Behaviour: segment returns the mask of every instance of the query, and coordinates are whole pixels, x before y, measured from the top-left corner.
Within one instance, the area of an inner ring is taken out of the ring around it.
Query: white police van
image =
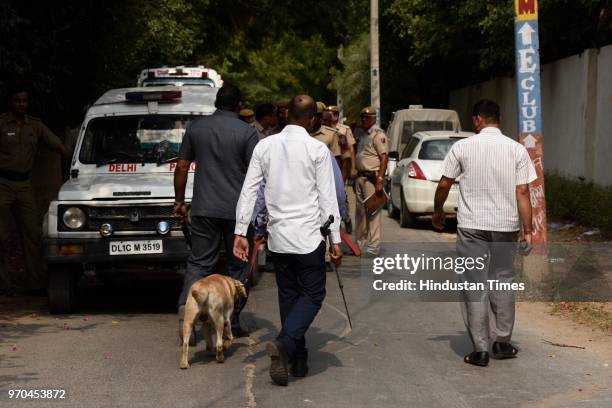
[[[158,270],[181,272],[189,252],[180,226],[173,214],[174,193],[173,176],[183,135],[190,120],[198,116],[211,114],[215,111],[214,102],[217,90],[209,87],[163,87],[117,89],[108,91],[89,108],[80,130],[75,152],[71,163],[70,178],[60,189],[57,199],[51,202],[45,221],[45,247],[49,268],[49,302],[52,313],[68,313],[74,309],[76,300],[76,284],[82,274],[100,275],[125,271],[152,273]],[[190,176],[185,198],[190,202],[193,186],[193,175]]]
[[[202,86],[219,88],[224,84],[220,74],[216,70],[199,65],[201,66],[188,67],[184,66],[171,67],[151,68],[142,70],[138,78],[137,83],[137,87],[164,86]]]

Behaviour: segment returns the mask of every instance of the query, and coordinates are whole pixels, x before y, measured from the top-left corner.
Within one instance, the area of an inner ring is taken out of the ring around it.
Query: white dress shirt
[[[272,252],[294,254],[308,254],[317,249],[323,239],[319,228],[328,220],[330,214],[334,216],[334,223],[330,226],[332,242],[340,244],[340,218],[336,195],[331,157],[327,148],[323,143],[310,136],[302,126],[288,125],[279,133],[262,139],[256,146],[252,156],[237,206],[235,234],[243,236],[247,233],[257,196],[258,189],[262,179],[266,178],[265,199],[269,215],[268,226],[268,247]]]
[[[530,183],[537,178],[536,171],[527,151],[523,145],[502,134],[498,128],[486,127],[478,134],[455,142],[444,160],[442,174],[446,177],[454,179],[460,176],[459,184],[458,227],[489,231],[511,232],[520,230],[519,216],[516,197],[516,186]]]

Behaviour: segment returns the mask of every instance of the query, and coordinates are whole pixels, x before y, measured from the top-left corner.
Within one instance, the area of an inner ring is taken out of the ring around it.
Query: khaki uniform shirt
[[[356,166],[358,171],[378,171],[380,168],[380,155],[388,153],[388,147],[386,135],[382,129],[374,125],[366,131],[361,128],[358,128],[355,133],[359,140],[356,158]]]
[[[33,166],[36,155],[38,151],[39,143],[44,143],[53,148],[59,148],[62,144],[61,140],[48,129],[39,119],[29,115],[25,115],[23,123],[19,124],[11,111],[0,115],[0,171],[26,173],[30,172]]]
[[[347,159],[351,157],[351,153],[350,148],[357,143],[356,142],[350,127],[342,124],[337,124],[336,128],[339,134],[339,141],[341,149],[341,159]]]
[[[341,150],[339,140],[338,132],[334,129],[328,126],[322,125],[321,128],[311,134],[311,136],[324,143],[330,150],[334,156],[341,156]]]

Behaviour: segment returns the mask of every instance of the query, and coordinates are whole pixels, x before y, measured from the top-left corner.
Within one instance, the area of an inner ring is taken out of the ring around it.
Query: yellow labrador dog
[[[240,281],[220,274],[213,274],[196,282],[191,286],[185,308],[184,320],[182,329],[183,333],[183,339],[180,368],[184,369],[189,368],[188,358],[189,340],[194,322],[201,314],[208,315],[208,320],[203,324],[207,352],[212,353],[212,340],[211,325],[215,325],[216,335],[216,360],[220,363],[224,361],[223,348],[229,349],[233,340],[231,329],[231,318],[234,308],[234,304],[240,296],[247,297],[246,289]]]

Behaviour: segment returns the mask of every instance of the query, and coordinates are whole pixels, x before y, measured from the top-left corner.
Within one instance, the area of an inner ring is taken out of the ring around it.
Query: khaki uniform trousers
[[[381,218],[382,210],[377,211],[374,215],[367,215],[363,202],[370,196],[375,193],[375,186],[367,177],[357,177],[355,183],[356,199],[355,228],[355,234],[358,244],[367,252],[371,254],[378,254],[380,250],[381,222]]]
[[[9,181],[0,179],[0,255],[2,259],[0,263],[0,287],[7,288],[18,285],[28,289],[39,289],[47,286],[46,270],[43,258],[42,237],[42,227],[30,181]],[[12,219],[21,238],[24,252],[26,276],[16,276],[15,271],[11,271],[9,260],[8,245],[13,224]]]

